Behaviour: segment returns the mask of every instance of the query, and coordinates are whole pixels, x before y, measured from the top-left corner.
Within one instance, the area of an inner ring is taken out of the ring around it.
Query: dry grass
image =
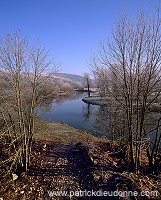
[[[36,130],[34,136],[34,140],[44,140],[49,142],[53,141],[56,143],[71,144],[75,144],[79,142],[81,142],[85,145],[88,145],[93,143],[94,142],[106,142],[107,140],[103,138],[97,138],[87,133],[71,127],[67,125],[62,123],[48,122],[40,121],[36,121],[35,128],[36,126]]]
[[[36,121],[35,125],[36,129],[31,158],[31,164],[29,172],[20,174],[17,180],[13,181],[11,176],[1,182],[0,198],[2,196],[5,200],[12,199],[43,199],[47,200],[50,199],[48,195],[48,190],[64,190],[68,191],[72,190],[76,191],[82,189],[108,190],[109,191],[117,189],[122,191],[126,190],[141,191],[158,191],[160,194],[161,182],[161,176],[147,176],[143,174],[137,175],[128,171],[128,150],[125,154],[120,152],[118,144],[113,144],[106,139],[98,138],[84,132],[60,123],[52,123],[40,121]],[[149,198],[138,197],[138,200],[148,199]],[[160,199],[161,196],[158,196],[150,199]],[[57,197],[56,199],[64,200],[64,197]],[[77,197],[72,199],[78,199]]]

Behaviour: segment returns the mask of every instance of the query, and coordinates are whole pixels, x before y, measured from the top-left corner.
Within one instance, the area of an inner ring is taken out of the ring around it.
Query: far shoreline
[[[93,96],[92,96],[88,97],[81,98],[83,99],[81,100],[85,103],[94,105],[103,106],[103,105],[107,106],[109,104],[110,98],[110,97]],[[148,108],[149,112],[152,112],[161,113],[161,104],[157,103],[155,103],[151,104]],[[134,107],[137,105],[133,104]]]
[[[104,105],[108,105],[109,101],[109,97],[104,97],[96,96],[92,96],[90,97],[86,97],[82,98],[82,100],[85,104],[86,103],[94,105],[101,105],[99,106]]]

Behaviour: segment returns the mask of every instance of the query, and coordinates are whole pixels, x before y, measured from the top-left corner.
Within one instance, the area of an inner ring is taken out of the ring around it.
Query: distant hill
[[[72,80],[75,81],[83,82],[83,77],[79,75],[72,74],[64,73],[56,73],[56,76],[64,78],[67,78]]]
[[[55,80],[58,85],[60,85],[60,87],[64,86],[64,87],[73,89],[78,88],[82,88],[83,86],[83,77],[79,75],[64,73],[56,73],[54,76]]]

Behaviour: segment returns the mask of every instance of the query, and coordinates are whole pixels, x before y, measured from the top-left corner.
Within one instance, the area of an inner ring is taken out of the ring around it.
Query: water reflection
[[[107,108],[104,106],[96,106],[88,104],[84,106],[83,107],[83,114],[85,119],[86,125],[85,123],[87,130],[88,128],[88,132],[91,132],[93,135],[98,136],[105,137],[109,137],[109,121],[108,116],[109,114]]]
[[[43,120],[50,121],[54,121],[63,122],[73,127],[90,133],[96,136],[105,137],[107,136],[109,128],[108,127],[108,121],[106,117],[107,115],[107,111],[104,107],[94,106],[96,105],[85,104],[82,100],[82,98],[86,96],[86,93],[74,92],[71,96],[64,98],[64,97],[53,101],[49,100],[42,104],[36,109],[36,113],[37,117]]]
[[[99,106],[95,106],[88,104],[84,105],[83,108],[83,115],[85,119],[86,124],[85,122],[86,129],[94,135],[96,136],[107,137],[112,140],[116,140],[124,137],[126,135],[127,129],[127,125],[125,119],[125,114],[118,109],[117,106],[112,108],[109,101],[109,105],[105,106],[106,105]]]
[[[98,137],[107,137],[113,140],[119,140],[121,139],[125,141],[127,140],[128,131],[126,117],[126,113],[121,109],[120,105],[114,104],[114,102],[109,102],[108,106],[102,105],[104,106],[98,106],[89,104],[85,104],[81,99],[86,96],[86,93],[75,92],[70,96],[66,97],[62,97],[56,100],[50,100],[39,106],[36,111],[38,118],[48,121],[54,121],[63,122],[73,127],[90,133]],[[154,113],[149,113],[147,116],[145,128],[145,132],[147,135],[149,131],[156,127],[156,119],[161,115]],[[149,135],[151,138],[154,137],[154,133],[150,133]],[[135,124],[134,127],[135,129]]]

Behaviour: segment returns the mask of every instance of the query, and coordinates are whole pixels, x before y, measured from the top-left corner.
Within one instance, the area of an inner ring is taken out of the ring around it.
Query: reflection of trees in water
[[[83,105],[82,112],[83,112],[83,116],[86,122],[89,122],[91,116],[93,112],[92,113],[92,109],[91,104],[86,103],[88,104]]]
[[[45,99],[47,100],[41,104],[42,107],[46,107],[48,109],[49,106],[49,110],[50,109],[53,103],[59,104],[60,105],[64,103],[66,101],[79,99],[84,97],[86,95],[82,92],[74,92],[70,93],[65,94],[67,95],[58,96],[54,98]]]
[[[39,107],[43,110],[41,111],[50,111],[52,107],[53,103],[59,104],[60,105],[64,103],[65,101],[69,100],[80,99],[83,95],[83,93],[77,92],[72,92],[74,93],[69,93],[68,95],[68,93],[65,95],[53,97],[46,98],[46,99],[39,103]]]
[[[95,106],[90,104],[85,104],[83,107],[83,114],[85,121],[85,129],[89,132],[96,136],[101,137],[107,137],[110,139],[114,140],[122,138],[127,139],[126,135],[127,129],[127,125],[125,119],[125,114],[121,108],[120,105],[114,105],[110,101],[108,105]]]
[[[126,141],[128,140],[128,127],[126,119],[126,114],[120,104],[115,104],[115,102],[109,102],[109,104],[108,105],[96,106],[89,104],[85,104],[83,107],[83,115],[85,123],[85,129],[89,132],[96,136],[101,137],[101,136],[106,137],[113,140]],[[158,119],[160,115],[161,114],[153,113],[148,113],[145,120],[144,131],[144,137],[150,137],[152,142],[155,134],[154,130],[151,134],[147,134],[156,127],[156,119]],[[136,127],[136,123],[133,124],[133,128],[135,131]],[[133,117],[136,118],[136,116],[134,113]]]
[[[151,112],[149,113],[148,113],[145,120],[145,124],[144,129],[145,137],[146,137],[150,138],[151,143],[153,143],[155,139],[156,135],[156,131],[157,131],[156,127],[159,125],[157,124],[160,117],[161,117],[161,113]],[[161,133],[158,132],[158,135],[157,137],[158,139]],[[161,124],[160,125],[161,127]]]
[[[100,106],[96,115],[96,119],[94,125],[95,131],[98,131],[98,134],[103,134],[110,139],[115,140],[119,139],[120,137],[124,138],[125,137],[126,127],[127,127],[126,124],[124,114],[121,109],[117,106],[113,107],[110,103],[109,101],[109,105],[105,106]]]
[[[84,125],[86,130],[96,136],[106,136],[106,135],[108,131],[109,125],[108,126],[107,109],[106,110],[104,106],[96,106],[89,104],[85,104],[83,107],[83,115],[85,123]]]
[[[99,134],[100,136],[104,135],[103,136],[109,137],[109,128],[110,130],[109,115],[108,110],[106,106],[99,106],[97,112],[96,114],[95,112],[95,122],[93,124],[93,129],[96,135]]]
[[[53,101],[53,98],[49,98],[44,101],[39,103],[38,107],[40,108],[43,113],[45,111],[46,112],[51,110]]]
[[[72,92],[68,98],[69,100],[73,100],[80,99],[87,95],[87,92],[74,91],[73,94]]]
[[[83,104],[82,111],[84,120],[84,124],[81,124],[81,128],[79,129],[82,129],[96,136],[101,137],[108,137],[109,139],[123,141],[127,141],[128,139],[128,127],[126,119],[126,114],[123,107],[115,101],[110,100],[107,105],[98,106],[89,104]],[[54,106],[53,103],[61,104],[66,101],[77,99],[79,99],[84,96],[84,93],[74,92],[70,97],[68,96],[64,96],[54,101],[51,97],[39,105],[41,110],[40,113],[44,111],[46,112],[51,111]],[[150,113],[146,115],[144,127],[144,137],[150,136],[152,142],[153,139],[154,141],[155,135],[155,131],[154,131],[147,135],[149,131],[154,129],[157,125],[156,122],[158,117],[159,119],[160,114],[154,113]],[[135,132],[137,125],[134,119],[133,122],[134,120],[133,127],[134,132]],[[137,115],[133,114],[133,118],[135,119]],[[138,140],[135,137],[134,140]]]
[[[35,109],[36,115],[40,109],[41,111],[42,112],[48,112],[52,110],[52,107],[55,102],[56,104],[60,105],[67,101],[68,100],[74,100],[82,98],[85,96],[85,93],[81,92],[71,92],[73,93],[68,93],[65,95],[60,96],[52,97],[47,98],[41,102],[39,102],[39,104],[36,110]]]

